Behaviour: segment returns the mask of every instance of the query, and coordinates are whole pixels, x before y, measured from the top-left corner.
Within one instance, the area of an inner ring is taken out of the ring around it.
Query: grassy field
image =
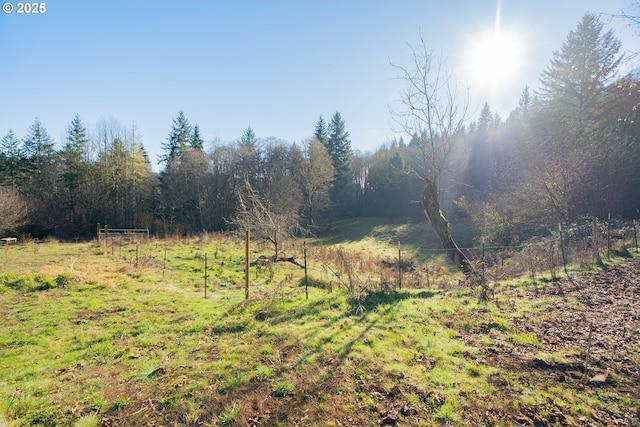
[[[495,284],[495,299],[481,302],[477,290],[463,287],[438,258],[430,257],[431,267],[420,273],[405,271],[401,289],[396,288],[397,269],[380,267],[380,259],[394,259],[399,239],[406,254],[422,263],[420,245],[432,245],[423,237],[424,225],[410,226],[363,219],[360,224],[337,224],[332,237],[308,242],[309,297],[304,287],[304,270],[288,262],[251,270],[249,299],[245,299],[243,242],[225,235],[206,235],[190,239],[104,246],[94,243],[49,243],[12,246],[0,249],[0,426],[141,426],[304,425],[315,426],[434,425],[493,426],[528,425],[640,425],[640,311],[640,270],[635,259],[592,276],[579,276],[559,282],[516,280]],[[302,263],[303,242],[290,242],[284,250]],[[269,245],[253,241],[251,259],[274,252]],[[205,298],[205,257],[207,262],[207,294]]]

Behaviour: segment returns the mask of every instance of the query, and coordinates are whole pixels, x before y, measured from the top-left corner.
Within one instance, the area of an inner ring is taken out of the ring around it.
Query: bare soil
[[[484,413],[479,415],[487,426],[499,421],[511,420],[515,425],[551,426],[560,425],[640,426],[640,264],[636,261],[622,265],[606,266],[598,274],[582,274],[548,283],[541,287],[530,287],[506,290],[502,299],[506,311],[516,310],[514,301],[525,298],[531,301],[535,309],[510,318],[517,332],[535,335],[540,343],[536,346],[496,339],[496,346],[487,346],[480,343],[482,334],[499,335],[498,325],[487,322],[463,339],[483,350],[479,362],[499,368],[514,375],[492,375],[489,380],[506,402],[516,402],[530,389],[547,391],[547,402],[535,405],[520,404],[506,405],[497,410],[484,409]],[[572,393],[584,397],[586,402],[597,403],[583,413],[568,404],[563,397]]]

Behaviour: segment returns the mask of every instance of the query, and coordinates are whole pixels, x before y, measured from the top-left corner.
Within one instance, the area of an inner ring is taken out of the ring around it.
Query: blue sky
[[[470,111],[478,113],[485,101],[505,119],[516,105],[525,84],[535,90],[541,72],[586,11],[609,13],[630,12],[630,0],[502,0],[500,4],[501,29],[520,41],[521,67],[496,87],[476,81],[469,60],[469,46],[495,27],[497,0],[410,1],[406,0],[349,0],[127,1],[111,0],[67,1],[46,1],[46,13],[37,15],[0,14],[0,138],[11,128],[21,139],[37,116],[51,135],[60,143],[74,114],[79,114],[91,133],[102,119],[116,120],[127,127],[135,122],[154,166],[177,112],[182,109],[192,124],[198,123],[205,142],[236,140],[249,124],[260,138],[272,136],[296,143],[310,137],[320,114],[328,120],[335,111],[341,111],[355,149],[372,150],[396,136],[390,124],[389,107],[404,87],[390,63],[409,64],[407,43],[416,44],[420,31],[430,47],[443,52],[460,84],[469,83]],[[606,28],[614,28],[625,50],[640,51],[640,37],[621,21],[602,16]]]

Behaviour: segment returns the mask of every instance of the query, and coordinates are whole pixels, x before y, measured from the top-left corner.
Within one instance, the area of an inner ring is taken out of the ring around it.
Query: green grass
[[[73,426],[173,424],[188,425],[294,425],[304,420],[310,425],[378,425],[383,413],[408,406],[408,412],[397,416],[410,425],[475,425],[490,413],[497,418],[494,425],[509,425],[522,412],[534,409],[549,416],[561,409],[576,426],[580,417],[596,415],[607,403],[598,390],[577,390],[576,382],[551,382],[544,372],[531,371],[525,363],[535,357],[553,366],[575,361],[575,354],[547,351],[537,336],[521,327],[522,316],[544,316],[546,308],[561,298],[481,303],[474,290],[437,284],[427,287],[379,290],[376,286],[353,293],[335,275],[347,276],[333,257],[335,247],[321,249],[319,241],[308,244],[318,257],[309,259],[309,274],[321,283],[333,282],[333,288],[310,286],[308,300],[303,289],[303,270],[286,262],[275,265],[273,276],[251,269],[250,299],[244,300],[243,244],[227,236],[203,236],[194,239],[170,242],[152,241],[140,246],[137,261],[134,244],[106,251],[93,243],[17,246],[0,252],[0,287],[2,291],[0,349],[0,424]],[[362,219],[362,223],[338,242],[356,266],[359,280],[379,278],[378,265],[368,259],[397,252],[397,235],[406,240],[407,251],[422,243],[409,226]],[[506,366],[495,365],[491,354],[528,355]],[[608,398],[621,410],[633,411],[634,404],[612,391]],[[208,255],[208,294],[204,296],[204,254]],[[252,259],[272,248],[254,243]],[[287,253],[300,254],[300,244],[287,243]],[[455,282],[442,270],[440,278]]]
[[[290,382],[286,381],[280,381],[273,385],[271,391],[274,397],[283,398],[289,395],[293,394],[295,387]]]
[[[433,261],[444,262],[444,257],[441,252],[442,248],[439,239],[430,226],[427,221],[409,222],[398,222],[377,218],[371,218],[365,217],[338,221],[334,222],[326,234],[321,240],[325,243],[333,245],[342,245],[356,251],[374,256],[394,259],[397,255],[399,243],[404,254],[417,262]],[[452,222],[451,227],[451,233],[459,247],[473,247],[474,230],[469,220]]]
[[[539,346],[540,343],[536,335],[531,333],[513,333],[507,335],[507,340],[513,342],[521,344],[529,345],[534,346]]]

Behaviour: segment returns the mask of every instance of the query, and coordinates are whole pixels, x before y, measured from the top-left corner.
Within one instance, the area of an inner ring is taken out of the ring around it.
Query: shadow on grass
[[[431,298],[436,295],[436,292],[423,290],[416,293],[405,290],[399,290],[395,291],[387,291],[367,292],[360,296],[355,294],[348,300],[356,312],[379,310],[381,307],[389,305],[394,305],[406,299],[424,299]]]
[[[363,329],[340,349],[333,353],[337,361],[329,370],[336,372],[353,350],[353,348],[358,342],[363,341],[369,331],[377,325],[382,319],[393,311],[396,305],[402,301],[409,299],[427,299],[435,296],[437,292],[426,291],[412,292],[408,290],[400,291],[388,291],[370,292],[366,293],[360,301],[361,307],[364,307],[364,311],[359,311],[356,306],[352,303],[353,296],[349,299],[351,310],[344,312],[340,319],[334,319],[333,323],[339,323],[338,320],[347,317],[356,320],[352,326],[341,326],[334,329],[333,333],[325,337],[321,343],[317,345],[304,356],[299,360],[306,360],[316,355],[321,355],[326,354],[325,347],[330,345],[339,335],[347,334],[356,327],[363,327]]]
[[[439,296],[439,291],[407,289],[361,293],[361,303],[366,310],[358,314],[350,300],[353,296],[344,289],[337,290],[333,293],[315,292],[312,300],[304,302],[304,287],[297,287],[295,301],[288,298],[278,300],[269,316],[256,322],[256,315],[268,309],[271,300],[249,301],[236,304],[230,311],[241,317],[233,321],[222,313],[217,320],[217,327],[211,331],[218,334],[247,332],[260,323],[260,331],[246,340],[255,339],[257,348],[264,343],[278,355],[278,363],[273,364],[270,377],[275,379],[297,377],[305,379],[299,384],[301,393],[288,398],[287,403],[291,408],[304,407],[306,396],[323,396],[343,386],[343,375],[352,375],[351,362],[369,372],[380,370],[366,357],[362,357],[357,353],[365,346],[371,346],[378,338],[378,330],[387,330],[388,322],[403,302],[424,301]],[[279,324],[275,331],[271,342],[270,329]],[[244,384],[260,384],[253,381]],[[292,326],[289,334],[288,324]]]
[[[306,282],[304,277],[299,279],[299,287],[304,288],[306,284],[310,288],[314,288],[328,291],[332,293],[333,287],[332,283],[327,281],[313,278],[308,278]]]
[[[324,244],[332,245],[349,242],[355,242],[360,241],[370,234],[372,229],[376,226],[386,224],[387,221],[381,218],[365,217],[367,218],[356,218],[348,220],[338,221],[329,229],[324,232],[321,239]]]

